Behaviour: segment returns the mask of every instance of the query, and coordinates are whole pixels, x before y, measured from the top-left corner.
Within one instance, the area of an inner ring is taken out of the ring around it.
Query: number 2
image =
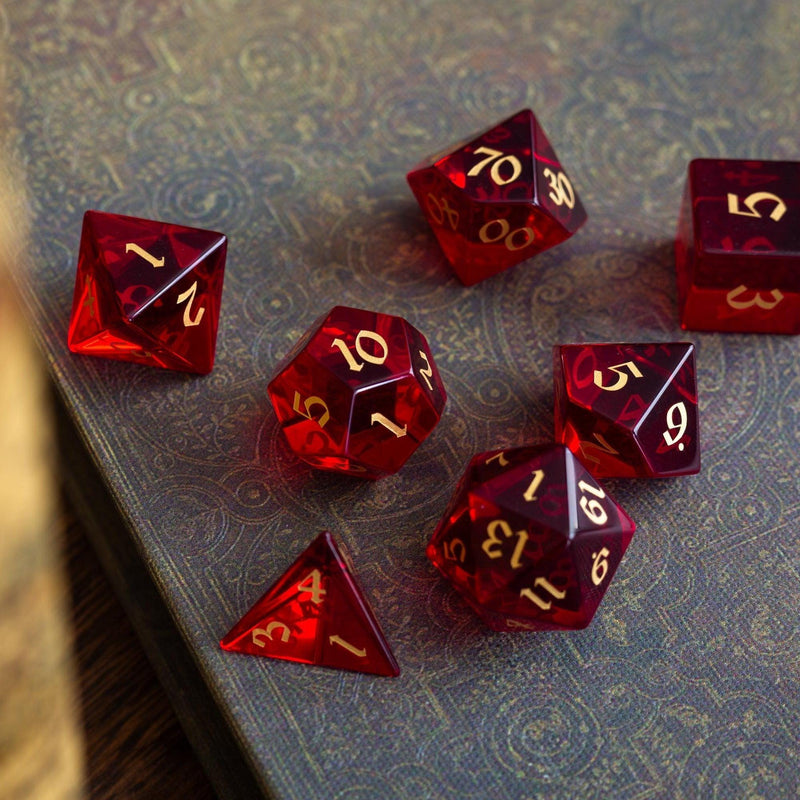
[[[197,281],[195,281],[190,288],[178,296],[176,304],[180,305],[183,301],[188,300],[183,316],[183,323],[184,327],[196,326],[200,324],[205,311],[205,307],[200,307],[197,312],[196,316],[192,320],[191,313],[191,309],[195,296],[197,288]]]

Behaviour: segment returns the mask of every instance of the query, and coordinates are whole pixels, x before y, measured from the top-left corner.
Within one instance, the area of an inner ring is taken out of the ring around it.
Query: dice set
[[[471,460],[426,548],[428,558],[490,627],[502,631],[583,628],[591,621],[634,534],[635,524],[598,481],[602,478],[659,478],[695,474],[700,468],[695,350],[689,342],[562,344],[553,350],[554,443],[480,453]],[[437,425],[446,404],[446,392],[426,337],[402,317],[337,305],[313,324],[280,363],[266,389],[289,448],[311,467],[374,480],[396,473]],[[213,369],[227,242],[222,233],[96,211],[85,212],[67,344],[73,352],[204,374]],[[679,320],[685,330],[800,333],[800,163],[700,159],[690,162],[675,243]],[[588,218],[573,183],[531,110],[523,110],[410,170],[407,181],[447,261],[464,285],[473,285],[568,239]],[[225,650],[384,675],[399,675],[398,666],[344,555],[328,532],[321,533],[219,643]]]

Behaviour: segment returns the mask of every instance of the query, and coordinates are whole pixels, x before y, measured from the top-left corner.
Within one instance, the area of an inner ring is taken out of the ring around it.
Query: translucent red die
[[[174,224],[90,210],[84,215],[71,317],[68,333],[68,346],[72,352],[140,363],[170,369],[204,374],[211,371],[214,363],[227,244],[227,238],[221,233]]]
[[[329,532],[322,532],[311,544],[221,640],[220,645],[223,650],[328,667],[391,676],[399,675],[398,665],[372,611],[352,573],[349,563]]]
[[[697,473],[700,468],[696,374],[693,344],[684,342],[635,344],[575,344],[556,346],[554,354],[555,438],[578,455],[596,477],[665,477]]]
[[[347,307],[335,307],[309,329],[285,359],[267,389],[282,429],[293,451],[313,467],[337,471],[374,479],[396,472],[437,425],[446,401],[446,393],[425,337],[402,317]]]
[[[427,556],[491,628],[504,631],[584,628],[592,619],[635,532],[635,524],[572,453],[561,444],[550,444],[483,453],[472,458],[427,548]]]
[[[690,163],[678,225],[675,250],[680,320],[684,329],[795,334],[800,332],[800,162],[717,159],[697,159]]]
[[[586,214],[573,185],[532,111],[525,109],[449,151],[426,160],[408,173],[407,180],[449,262],[459,278],[466,285],[474,284],[567,239],[585,222]]]

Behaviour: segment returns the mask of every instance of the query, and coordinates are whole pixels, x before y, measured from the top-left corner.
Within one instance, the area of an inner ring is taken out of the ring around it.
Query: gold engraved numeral
[[[616,373],[618,377],[615,383],[608,385],[603,385],[603,375],[601,370],[594,370],[593,377],[594,383],[597,387],[606,391],[619,391],[627,385],[628,379],[628,374],[623,371],[626,367],[634,378],[642,378],[643,376],[639,369],[633,361],[629,361],[620,364],[608,367],[609,370]]]
[[[492,163],[490,170],[490,177],[497,185],[502,186],[512,182],[520,176],[522,170],[522,166],[518,158],[513,155],[506,155],[501,151],[485,147],[480,147],[474,150],[474,155],[486,155],[487,157],[476,164],[468,171],[467,176],[472,177],[476,176],[488,165]],[[503,177],[501,165],[507,164],[510,169],[511,173],[508,177]]]
[[[366,649],[360,649],[351,644],[337,635],[330,635],[328,643],[338,645],[352,654],[360,658],[365,658],[367,654]]]
[[[582,454],[586,460],[596,464],[600,464],[600,459],[591,454],[594,451],[609,455],[619,455],[619,452],[606,440],[602,434],[594,432],[593,437],[598,443],[582,441],[579,446]]]
[[[460,563],[464,563],[466,558],[466,548],[462,540],[458,538],[455,538],[449,541],[443,542],[442,547],[443,552],[446,558],[453,561],[459,561]]]
[[[676,445],[686,432],[688,421],[687,410],[683,400],[674,404],[667,410],[666,417],[667,430],[661,433],[668,446]],[[679,442],[678,447],[680,451],[684,450],[684,444]]]
[[[126,243],[125,253],[133,252],[148,261],[154,268],[163,267],[165,263],[165,257],[157,258],[148,252],[135,243]]]
[[[588,483],[582,480],[577,484],[581,494],[579,505],[589,520],[597,525],[602,525],[606,523],[608,519],[608,515],[599,500],[586,497],[586,493],[593,495],[597,498],[604,499],[606,496],[604,491],[599,487]]]
[[[190,288],[178,296],[176,304],[179,305],[188,299],[188,301],[183,316],[183,323],[184,327],[196,326],[200,324],[205,312],[205,307],[200,307],[197,311],[196,316],[192,320],[191,313],[191,309],[195,296],[197,288],[197,281],[195,281]]]
[[[592,583],[596,586],[600,585],[603,581],[608,573],[609,565],[607,560],[610,553],[608,549],[604,547],[597,553],[591,553],[594,560],[591,573],[591,577]]]
[[[407,428],[406,424],[401,427],[391,420],[379,412],[376,412],[371,415],[371,425],[373,425],[377,422],[394,434],[398,439],[407,435]]]
[[[281,622],[277,621],[273,621],[268,625],[266,629],[260,628],[254,629],[252,633],[252,642],[257,646],[262,648],[266,646],[266,642],[263,637],[273,642],[273,634],[275,630],[280,629],[280,639],[283,643],[287,643],[290,638],[290,630],[288,626]]]
[[[529,485],[523,495],[524,499],[529,502],[536,500],[536,493],[545,476],[544,470],[538,469],[533,471],[533,477]]]
[[[784,296],[780,290],[773,288],[769,293],[773,300],[765,300],[762,296],[760,292],[756,292],[754,297],[748,300],[737,299],[750,290],[744,285],[740,285],[726,294],[726,301],[729,306],[738,310],[746,309],[755,306],[764,310],[771,310],[781,302]]]
[[[90,318],[95,318],[95,307],[96,299],[94,295],[94,291],[95,289],[93,276],[87,275],[85,279],[85,285],[82,306],[89,309]]]
[[[297,590],[310,593],[312,602],[317,605],[322,602],[322,597],[327,593],[322,587],[322,579],[320,571],[314,568],[297,586]]]
[[[419,356],[425,361],[425,369],[421,369],[420,373],[423,377],[429,390],[433,390],[431,379],[433,376],[433,369],[427,355],[423,350],[419,350]]]
[[[330,413],[326,403],[323,399],[317,396],[312,396],[304,400],[296,390],[293,397],[293,410],[306,418],[310,420],[314,419],[311,410],[315,406],[323,408],[323,412],[316,421],[320,428],[324,427],[330,418]],[[306,411],[303,411],[300,407],[301,401]]]
[[[520,592],[520,596],[530,600],[542,610],[547,611],[552,607],[552,601],[543,599],[534,590],[541,588],[550,595],[553,599],[560,600],[566,598],[566,591],[560,590],[555,587],[545,578],[538,576],[534,582],[534,588],[523,588]]]
[[[486,459],[485,464],[488,465],[491,461],[497,460],[500,466],[503,467],[508,465],[509,461],[505,458],[505,454],[501,451]]]
[[[432,193],[428,193],[426,200],[426,205],[429,212],[435,223],[439,225],[444,225],[444,221],[446,216],[450,226],[453,231],[457,230],[459,219],[459,212],[452,208],[446,198],[437,199]]]
[[[532,228],[526,226],[511,230],[510,225],[507,220],[498,218],[489,221],[481,227],[478,234],[481,241],[488,244],[502,240],[505,247],[510,251],[516,251],[528,246],[535,239],[535,234]],[[517,235],[521,233],[521,238]]]
[[[513,531],[510,525],[503,519],[497,519],[487,524],[487,537],[482,544],[482,549],[490,559],[502,558],[502,540],[498,538],[496,531],[500,530],[505,538],[517,537],[517,542],[510,560],[511,567],[515,569],[521,566],[521,559],[528,536],[526,530]]]
[[[742,201],[745,207],[744,209],[741,208],[738,195],[734,193],[727,193],[728,213],[733,214],[758,218],[762,218],[762,215],[755,206],[760,202],[766,200],[774,202],[775,205],[769,215],[769,218],[776,222],[780,220],[787,211],[787,205],[781,198],[774,194],[769,192],[760,191],[752,193]]]
[[[557,206],[566,205],[569,209],[573,209],[575,205],[575,194],[571,182],[564,172],[553,173],[549,168],[544,168],[543,173],[544,177],[548,180],[548,187],[550,188],[549,197]]]
[[[386,340],[379,334],[375,332],[364,330],[360,330],[356,337],[355,344],[356,353],[362,359],[362,363],[358,362],[344,340],[340,338],[335,338],[332,343],[331,347],[337,347],[345,358],[351,371],[360,372],[363,368],[365,362],[378,365],[383,364],[386,360],[388,356],[388,346]],[[362,345],[362,339],[368,339],[374,341],[382,351],[381,355],[376,356],[365,351]]]

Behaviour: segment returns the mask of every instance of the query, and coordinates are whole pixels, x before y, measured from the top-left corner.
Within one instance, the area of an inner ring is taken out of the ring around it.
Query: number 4
[[[314,604],[318,605],[322,602],[322,598],[326,593],[322,586],[322,577],[319,569],[313,569],[297,586],[298,591],[308,592],[311,596],[311,600]]]

